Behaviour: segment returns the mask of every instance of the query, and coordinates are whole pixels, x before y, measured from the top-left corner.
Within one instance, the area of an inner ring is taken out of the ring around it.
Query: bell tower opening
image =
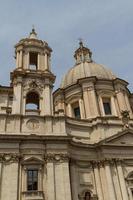
[[[26,97],[26,114],[39,114],[39,95],[35,92],[29,92]]]
[[[30,52],[29,55],[29,68],[32,70],[37,70],[38,66],[38,61],[37,63],[38,59],[38,53],[34,52]]]

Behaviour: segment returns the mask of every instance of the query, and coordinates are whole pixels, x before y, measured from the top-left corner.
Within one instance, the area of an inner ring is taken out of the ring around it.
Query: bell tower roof
[[[52,50],[49,46],[47,42],[42,40],[38,39],[37,34],[34,27],[33,27],[31,32],[30,33],[27,37],[20,40],[15,46],[15,54],[16,64],[16,68],[14,71],[13,75],[15,75],[16,72],[17,74],[17,75],[22,72],[23,73],[25,73],[29,78],[32,75],[41,77],[42,75],[46,77],[47,76],[49,76],[52,81],[54,81],[55,77],[51,70],[51,54]]]

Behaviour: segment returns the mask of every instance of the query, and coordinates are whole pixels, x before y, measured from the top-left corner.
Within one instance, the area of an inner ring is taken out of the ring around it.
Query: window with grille
[[[105,115],[112,115],[111,106],[110,98],[103,98],[103,106]]]
[[[76,118],[80,119],[81,117],[80,109],[79,104],[80,103],[76,102],[72,104],[73,116],[75,118]]]
[[[34,191],[38,190],[38,170],[34,169],[29,169],[27,172],[27,190],[30,191]]]

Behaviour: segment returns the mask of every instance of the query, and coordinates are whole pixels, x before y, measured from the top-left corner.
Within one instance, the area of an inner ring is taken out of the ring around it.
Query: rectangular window
[[[29,169],[27,172],[27,190],[30,191],[38,190],[38,170],[33,169]]]
[[[76,107],[75,106],[74,111],[75,118],[81,118],[80,115],[80,108],[78,107]]]
[[[105,115],[111,115],[112,114],[111,109],[111,105],[110,98],[104,98],[103,101],[103,106]]]
[[[75,102],[71,105],[72,109],[72,113],[73,111],[72,116],[75,118],[79,118],[80,120],[81,116],[79,104],[78,100],[77,102]]]

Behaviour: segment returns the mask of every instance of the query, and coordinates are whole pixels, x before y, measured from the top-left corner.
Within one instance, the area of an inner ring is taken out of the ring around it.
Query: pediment
[[[24,159],[23,159],[22,163],[25,164],[43,164],[43,160],[37,157],[29,157]]]
[[[124,145],[133,145],[133,130],[128,129],[130,130],[125,130],[116,134],[117,135],[114,135],[108,138],[104,141],[107,145],[107,143],[110,144],[116,144],[121,145],[119,144]]]

